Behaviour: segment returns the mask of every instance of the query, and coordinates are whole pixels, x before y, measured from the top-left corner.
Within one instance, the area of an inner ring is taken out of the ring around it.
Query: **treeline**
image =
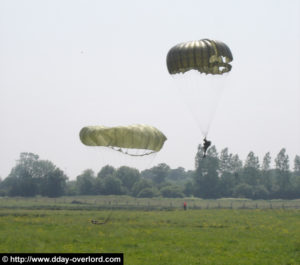
[[[240,160],[238,155],[230,154],[227,147],[218,153],[215,146],[208,149],[207,156],[203,159],[203,148],[200,144],[195,159],[195,170],[187,171],[181,167],[174,169],[163,163],[141,172],[134,168],[123,166],[117,169],[109,165],[104,166],[98,173],[90,169],[85,170],[74,180],[69,181],[67,176],[51,162],[46,160],[40,160],[38,155],[30,153],[21,153],[16,165],[5,179],[0,182],[0,196],[24,196],[29,197],[38,195],[52,197],[82,195],[128,195],[136,197],[185,197],[192,196],[204,198],[237,197],[256,199],[273,199],[277,198],[288,199],[300,198],[300,156],[295,156],[293,170],[290,170],[290,164],[289,157],[283,147],[274,160],[275,168],[271,167],[272,159],[270,153],[266,154],[261,163],[254,153],[250,151],[244,163]]]
[[[240,160],[238,155],[229,154],[228,148],[222,149],[219,155],[214,145],[209,149],[207,157],[203,159],[203,147],[199,145],[195,161],[196,163],[195,172],[193,180],[193,195],[197,197],[208,198],[233,197],[241,197],[255,199],[291,199],[300,198],[300,158],[297,154],[294,159],[294,167],[292,172],[290,169],[290,161],[285,148],[282,148],[274,160],[275,168],[271,167],[272,158],[269,152],[265,154],[261,163],[256,155],[252,151],[248,154],[244,163]]]

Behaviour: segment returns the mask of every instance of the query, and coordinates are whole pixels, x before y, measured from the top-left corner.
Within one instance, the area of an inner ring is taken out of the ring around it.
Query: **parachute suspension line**
[[[91,223],[97,225],[103,225],[109,222],[113,212],[112,205],[111,206],[110,211],[106,218],[105,217],[104,221],[95,220],[91,220]]]
[[[217,78],[212,78],[210,81],[210,88],[213,93],[214,94],[209,96],[212,97],[213,101],[211,101],[212,106],[211,107],[208,114],[209,117],[207,125],[206,130],[203,130],[203,134],[206,138],[208,134],[211,126],[216,116],[217,110],[220,104],[222,96],[223,96],[224,89],[226,85],[225,78],[226,80],[227,75],[225,74],[226,75],[215,77]]]
[[[141,154],[134,154],[126,153],[129,155],[134,157],[138,157],[147,156],[158,152],[155,151],[152,151],[147,153]]]
[[[174,84],[176,85],[177,89],[182,101],[187,109],[194,119],[203,137],[207,137],[212,123],[214,119],[221,94],[222,95],[224,84],[221,82],[223,78],[219,76],[206,76],[206,78],[198,74],[198,71],[192,70],[179,77]],[[172,75],[175,80],[176,76]]]
[[[140,157],[150,155],[158,152],[156,151],[151,151],[147,153],[139,154],[137,154],[138,150],[136,150],[136,154],[129,153],[128,150],[128,149],[123,150],[122,148],[117,148],[113,146],[107,146],[110,148],[114,150],[130,156],[135,157]]]
[[[204,132],[203,132],[201,129],[203,138],[207,138],[208,135],[208,131]],[[209,129],[208,128],[208,130],[209,130]]]
[[[138,156],[140,153],[139,151],[141,150],[138,149],[136,149],[134,155]],[[143,153],[144,153],[144,152],[141,152]],[[143,151],[145,150],[142,150]]]
[[[190,109],[196,120],[199,128],[204,137],[207,136],[222,94],[224,86],[222,79],[216,77],[224,75],[223,74],[231,71],[232,67],[230,63],[233,59],[232,53],[227,45],[221,41],[206,39],[202,39],[202,40],[190,41],[178,44],[171,48],[168,53],[166,58],[168,71],[171,76],[179,74],[184,74],[177,81],[186,104]],[[179,80],[182,80],[186,79],[187,83],[182,82]],[[216,81],[210,77],[215,76],[217,81]],[[199,74],[206,74],[205,78]]]

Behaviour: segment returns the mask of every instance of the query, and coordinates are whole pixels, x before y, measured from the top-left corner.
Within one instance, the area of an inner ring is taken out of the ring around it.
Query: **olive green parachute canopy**
[[[128,126],[109,127],[101,126],[88,126],[81,129],[80,134],[80,139],[83,144],[90,146],[97,146],[110,147],[115,150],[120,151],[127,154],[137,156],[141,156],[151,154],[160,151],[164,143],[167,139],[165,135],[156,128],[152,126],[144,125],[132,125]],[[134,149],[140,149],[147,150],[147,152],[143,154],[131,154],[126,151],[126,152],[121,148]]]
[[[168,70],[170,74],[184,73],[192,69],[197,70],[201,73],[211,74],[215,75],[219,75],[230,71],[232,67],[229,63],[233,60],[232,54],[228,46],[222,42],[213,40],[205,39],[201,39],[203,40],[192,41],[181,43],[177,45],[170,49],[167,55],[167,64]]]

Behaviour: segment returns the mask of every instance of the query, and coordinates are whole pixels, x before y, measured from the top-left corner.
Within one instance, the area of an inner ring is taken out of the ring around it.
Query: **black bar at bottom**
[[[118,265],[124,265],[123,257],[123,253],[90,253],[92,254],[86,253],[27,253],[29,254],[23,253],[0,253],[0,259],[3,264],[20,264],[33,263],[40,264],[44,263],[59,264],[81,264],[85,263],[92,264],[105,264],[109,265],[113,264]]]

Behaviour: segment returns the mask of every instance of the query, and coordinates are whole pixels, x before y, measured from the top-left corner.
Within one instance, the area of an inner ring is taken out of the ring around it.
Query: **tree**
[[[186,196],[191,196],[194,192],[194,186],[192,182],[193,181],[189,181],[185,183],[183,191]]]
[[[288,191],[290,188],[290,179],[289,162],[289,158],[287,154],[286,153],[286,149],[282,148],[278,154],[275,160],[276,176],[276,180],[279,187],[279,192],[280,192],[279,196],[284,198],[289,196]]]
[[[194,190],[194,195],[203,198],[214,198],[218,197],[219,180],[218,175],[219,163],[218,156],[215,145],[208,149],[207,154],[205,158],[203,156],[203,149],[202,145],[198,145],[198,151],[196,155],[195,162],[196,168],[194,178],[195,189]]]
[[[132,191],[132,195],[136,197],[138,197],[138,195],[142,190],[147,188],[149,189],[153,189],[154,185],[153,187],[153,182],[151,180],[143,178],[142,177],[139,181],[135,182],[135,184],[133,186]]]
[[[75,180],[70,181],[66,182],[66,186],[65,193],[67,196],[73,196],[78,195],[78,190],[77,181]]]
[[[243,164],[238,155],[236,154],[237,155],[233,155],[230,160],[230,172],[232,173],[236,173],[242,170]]]
[[[233,155],[228,152],[228,148],[226,148],[221,151],[220,156],[219,168],[220,174],[220,195],[225,197],[229,197],[233,196],[233,189],[236,184],[237,186],[237,178],[238,172],[240,172],[242,168],[242,162],[239,158],[238,155]]]
[[[163,163],[142,172],[142,176],[146,178],[150,179],[157,185],[161,185],[165,180],[168,175],[170,168],[167,164]]]
[[[153,187],[152,188],[148,187],[143,189],[137,194],[137,197],[142,198],[150,198],[155,197],[159,195],[159,190],[158,192],[157,188]]]
[[[293,192],[293,198],[300,198],[300,175],[294,175],[292,179],[291,180]]]
[[[34,196],[38,194],[49,196],[61,196],[64,192],[67,176],[51,162],[46,160],[39,160],[39,156],[32,153],[27,153],[25,152],[20,154],[19,160],[17,160],[17,164],[11,171],[9,175],[6,179],[4,185],[6,188],[8,195],[13,196]]]
[[[120,179],[116,177],[112,176],[107,176],[107,177],[103,179],[103,194],[108,195],[120,195],[124,193],[122,187],[122,183]]]
[[[252,198],[253,194],[253,187],[250,185],[246,183],[241,183],[236,186],[235,187],[233,193],[235,197],[242,198]]]
[[[97,175],[97,178],[104,178],[108,176],[114,176],[115,172],[116,174],[116,170],[113,166],[107,165],[103,167],[102,168]]]
[[[232,197],[233,195],[233,190],[236,184],[237,184],[236,177],[234,173],[226,172],[226,171],[222,173],[220,177],[220,189],[219,187],[220,196],[225,197]]]
[[[261,174],[261,182],[268,191],[271,191],[272,189],[271,169],[271,157],[270,152],[267,152],[264,157],[263,160]]]
[[[41,195],[47,196],[50,197],[58,197],[63,195],[65,191],[67,178],[64,173],[59,169],[57,168],[55,169],[44,176],[42,183],[43,186]]]
[[[116,174],[116,170],[113,166],[107,165],[103,167],[101,167],[103,168],[99,171],[95,180],[94,187],[95,194],[99,195],[102,194],[106,194],[105,188],[104,185],[105,185],[104,183],[105,181],[104,180],[108,177],[114,177]]]
[[[294,175],[299,176],[300,176],[300,156],[298,155],[296,155],[294,161]]]
[[[0,179],[0,197],[5,196],[7,196],[7,192],[3,184],[4,182],[3,183],[1,176]]]
[[[21,154],[20,152],[20,158],[21,159],[17,160],[17,165],[22,166],[24,167],[22,168],[26,168],[27,172],[33,177],[37,177],[35,176],[38,175],[39,171],[37,170],[36,169],[36,162],[38,161],[39,157],[38,155],[31,153],[26,152],[22,152]]]
[[[184,197],[184,195],[180,187],[173,185],[169,185],[164,187],[160,190],[160,194],[161,193],[163,197],[174,198],[180,198]]]
[[[51,161],[45,160],[40,160],[35,163],[35,178],[38,179],[39,186],[38,187],[39,193],[44,196],[55,197],[61,196],[64,194],[66,186],[66,180],[68,179],[64,172],[55,166]]]
[[[250,151],[248,155],[247,156],[244,167],[251,167],[257,169],[259,169],[259,160],[257,156],[255,156],[254,152]]]
[[[228,152],[228,148],[225,148],[221,150],[219,162],[219,169],[221,173],[221,174],[225,172],[231,172],[231,164],[232,154],[229,154]]]
[[[175,169],[170,169],[168,174],[167,179],[173,181],[180,181],[184,179],[186,174],[184,173],[186,173],[184,168],[183,167],[179,167]]]
[[[122,184],[127,190],[129,194],[131,193],[133,185],[140,180],[140,174],[138,170],[134,168],[132,168],[125,166],[121,166],[116,172],[115,176],[121,180]]]
[[[94,171],[90,169],[86,169],[81,175],[77,176],[77,184],[78,190],[80,195],[90,195],[95,194],[95,188],[94,190],[95,180]]]
[[[264,185],[258,185],[254,187],[252,193],[253,191],[252,198],[255,199],[268,199],[269,193],[269,192]]]
[[[9,190],[9,196],[24,196],[28,197],[38,195],[38,181],[40,177],[39,172],[36,167],[39,156],[32,153],[22,152],[20,156],[19,160],[17,160],[17,164],[11,171],[6,181],[7,186]]]
[[[38,194],[38,184],[36,180],[30,175],[29,171],[27,171],[25,167],[21,165],[18,165],[12,169],[11,172],[5,181],[5,185],[7,188],[9,197],[10,196],[19,196],[30,197],[34,196]]]
[[[251,151],[248,155],[246,159],[245,164],[243,170],[243,178],[246,183],[250,185],[254,186],[259,184],[260,175],[259,166],[259,160],[257,156]]]
[[[104,180],[106,177],[104,178],[100,177],[96,177],[94,184],[94,192],[97,196],[98,195],[104,194]],[[110,175],[106,176],[108,177],[112,176]]]
[[[263,171],[267,171],[270,170],[271,166],[270,168],[271,162],[271,157],[270,152],[267,152],[264,157],[263,159],[262,168]]]
[[[289,158],[287,154],[286,156],[286,149],[284,148],[282,148],[278,154],[275,160],[275,164],[276,168],[277,169],[281,171],[289,171]]]

